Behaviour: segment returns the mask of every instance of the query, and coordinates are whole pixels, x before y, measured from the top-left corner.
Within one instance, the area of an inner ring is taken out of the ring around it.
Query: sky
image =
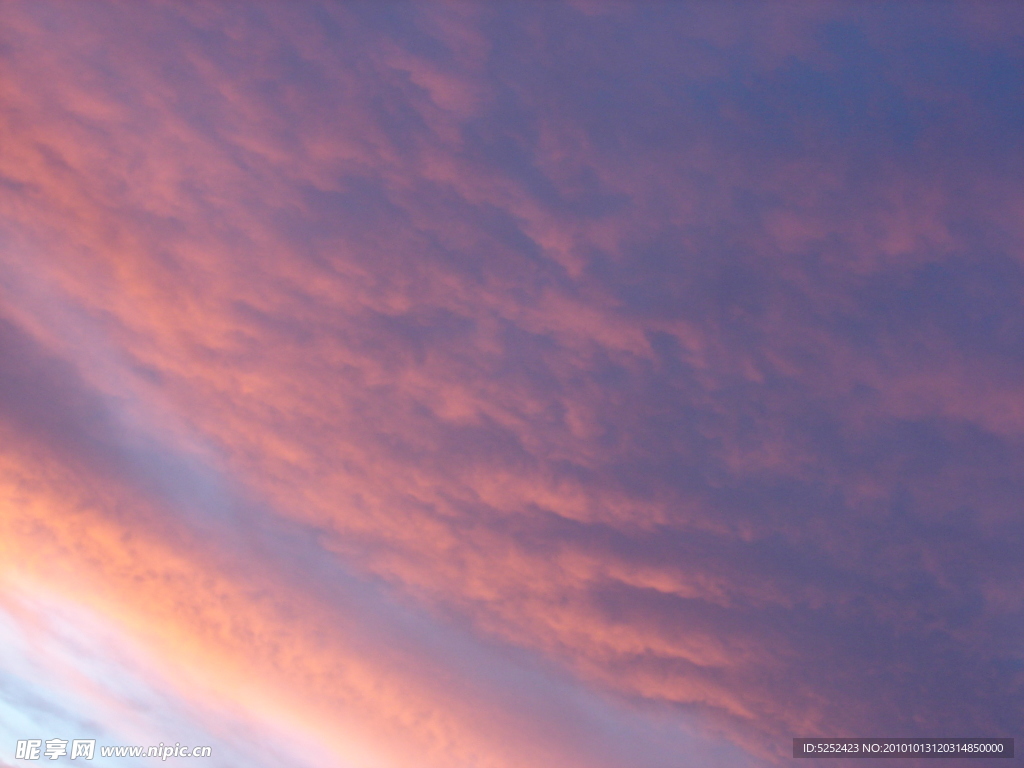
[[[18,739],[95,739],[99,745],[203,744],[208,768],[772,768],[790,764],[793,737],[1024,737],[1024,6],[1014,2],[758,2],[185,0],[0,0],[0,768],[40,764],[14,756]],[[96,767],[156,765],[156,758],[103,758]],[[842,768],[849,760],[802,760],[799,765]]]

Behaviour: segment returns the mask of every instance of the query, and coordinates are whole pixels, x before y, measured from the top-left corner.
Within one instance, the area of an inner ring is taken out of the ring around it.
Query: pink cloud
[[[1012,190],[1021,159],[1000,89],[1012,62],[981,13],[968,41],[946,16],[826,3],[740,14],[738,7],[398,5],[11,4],[0,94],[0,211],[11,246],[1,257],[6,567],[32,576],[149,642],[154,653],[211,681],[210,696],[308,731],[342,759],[348,746],[329,734],[348,722],[358,764],[489,765],[628,765],[627,753],[653,733],[662,741],[632,759],[655,766],[685,747],[717,760],[721,733],[767,762],[783,760],[792,735],[876,733],[884,726],[931,735],[1005,729],[1020,692],[1015,672],[990,685],[995,668],[1013,667],[1021,454],[1018,195]],[[347,576],[339,593],[315,576],[325,562]],[[910,33],[918,21],[941,45],[922,49]],[[954,671],[940,681],[927,674],[936,663]],[[266,565],[245,560],[268,547]]]

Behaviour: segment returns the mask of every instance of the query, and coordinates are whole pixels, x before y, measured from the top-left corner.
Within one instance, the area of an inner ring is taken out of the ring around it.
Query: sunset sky
[[[753,2],[201,0],[0,0],[0,768],[74,763],[15,759],[18,739],[95,739],[102,745],[209,744],[206,768],[838,768],[849,762],[792,760],[793,736],[1024,736],[1024,5],[1019,2]],[[155,766],[156,760],[97,756],[98,768]]]

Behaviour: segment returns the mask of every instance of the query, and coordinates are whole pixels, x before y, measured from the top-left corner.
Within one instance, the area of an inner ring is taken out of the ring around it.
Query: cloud
[[[170,663],[205,672],[217,700],[242,699],[320,737],[341,721],[363,746],[354,764],[414,753],[439,765],[659,765],[697,748],[711,761],[723,734],[767,763],[783,761],[792,735],[1011,733],[1020,701],[1021,363],[1020,95],[1013,88],[1021,64],[999,29],[1022,23],[1015,5],[860,6],[838,3],[759,9],[691,4],[341,6],[316,4],[10,4],[0,86],[0,119],[12,150],[0,156],[2,421],[9,567],[44,577],[44,552],[64,554],[60,590],[150,643]]]
[[[106,616],[114,632],[131,632],[161,659],[126,666],[124,650],[105,641],[96,651],[34,619],[36,648],[56,644],[58,652],[32,662],[46,676],[71,671],[77,696],[57,688],[38,704],[13,703],[22,710],[51,710],[51,730],[72,728],[82,737],[104,736],[106,727],[72,722],[70,711],[88,709],[99,722],[119,724],[108,742],[156,742],[160,725],[186,743],[218,743],[217,754],[268,748],[280,753],[300,748],[249,735],[284,723],[300,741],[324,742],[337,758],[358,764],[403,763],[415,753],[421,764],[469,763],[475,750],[492,750],[514,730],[524,745],[501,748],[508,758],[564,766],[585,755],[588,764],[658,765],[683,750],[734,765],[744,759],[734,751],[584,698],[568,682],[543,676],[527,658],[515,659],[395,604],[377,588],[360,583],[320,550],[314,533],[275,519],[242,498],[206,493],[213,482],[188,459],[125,428],[110,429],[114,409],[66,365],[49,358],[15,327],[8,327],[6,349],[18,349],[24,368],[5,391],[3,412],[32,415],[34,397],[52,403],[55,431],[44,418],[15,419],[7,441],[29,450],[30,464],[9,452],[3,467],[5,570],[16,578],[41,579],[64,596]],[[107,693],[122,677],[161,692],[132,693],[130,706]],[[156,722],[126,723],[122,708],[139,709],[138,697],[152,701],[142,711],[161,712]],[[75,626],[74,636],[92,638],[97,632],[86,619],[60,616],[60,623]],[[213,735],[193,735],[199,721],[210,727],[212,713]],[[35,594],[16,602],[33,605],[53,601]],[[184,708],[193,722],[181,722],[167,713]],[[557,717],[560,727],[554,739],[547,724]],[[366,746],[367,734],[376,734],[377,746]],[[414,726],[426,717],[430,728]]]

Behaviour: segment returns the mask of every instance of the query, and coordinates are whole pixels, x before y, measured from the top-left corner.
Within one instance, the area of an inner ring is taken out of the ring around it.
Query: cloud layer
[[[53,599],[149,655],[124,673],[168,697],[157,722],[223,723],[225,765],[239,729],[294,737],[327,762],[355,766],[633,766],[782,764],[794,735],[1014,736],[1023,704],[1024,292],[1023,12],[1007,4],[441,4],[8,2],[2,6],[0,89],[0,567],[11,606]],[[31,609],[12,610],[11,627],[37,624]],[[97,640],[96,652],[110,670],[118,655]]]

